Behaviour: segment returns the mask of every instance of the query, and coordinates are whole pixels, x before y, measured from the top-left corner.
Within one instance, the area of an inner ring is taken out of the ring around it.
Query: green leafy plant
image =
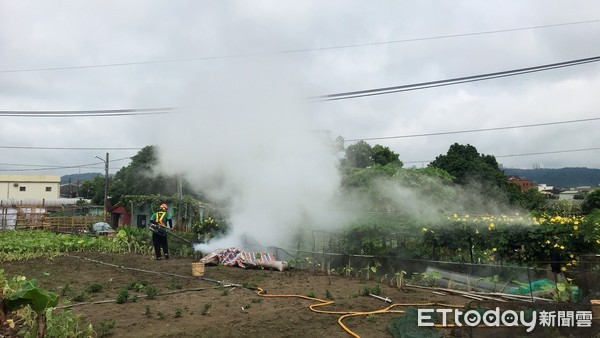
[[[145,316],[150,317],[151,317],[152,314],[151,309],[149,305],[146,305],[145,308]]]
[[[75,295],[72,299],[72,301],[77,302],[84,302],[87,296],[85,292],[82,291]]]
[[[164,319],[165,317],[165,313],[161,311],[159,311],[158,310],[157,315],[159,318],[160,319]]]
[[[95,333],[91,324],[82,322],[81,317],[72,313],[70,309],[57,310],[54,308],[47,308],[44,313],[46,322],[45,332],[40,332],[37,324],[38,316],[29,306],[19,310],[19,315],[24,324],[18,334],[19,336],[30,337],[45,335],[47,337],[61,337],[84,338],[92,337]]]
[[[182,286],[180,282],[173,278],[173,279],[170,280],[169,288],[173,290],[181,290],[182,288]]]
[[[126,303],[130,296],[130,294],[128,290],[122,290],[117,294],[116,301],[119,305],[120,304]]]
[[[316,294],[312,291],[308,292],[306,295],[307,297],[316,298]]]
[[[28,307],[36,313],[36,320],[34,330],[38,335],[43,337],[46,332],[46,309],[53,308],[58,304],[59,296],[54,293],[38,287],[38,283],[36,279],[27,280],[24,276],[18,276],[13,279],[12,283],[5,283],[4,290],[4,300],[3,298],[4,307],[9,311],[15,311],[23,307]]]
[[[99,327],[97,330],[97,337],[107,337],[111,335],[112,335],[114,327],[115,327],[115,320],[104,320],[99,323]]]
[[[97,293],[101,291],[102,291],[103,288],[101,284],[97,283],[94,283],[90,285],[85,289],[86,292],[91,293]]]
[[[177,318],[181,317],[182,315],[182,310],[180,308],[176,308],[175,310],[174,317]]]
[[[130,281],[127,285],[126,289],[129,290],[133,290],[135,291],[140,292],[149,285],[148,284],[148,283],[149,282],[141,280],[143,281]]]
[[[381,293],[381,287],[378,283],[377,285],[371,288],[367,287],[369,286],[364,286],[362,290],[358,293],[362,296],[368,296],[371,294],[376,295],[380,295]]]
[[[396,272],[394,276],[390,281],[390,285],[393,285],[395,281],[395,283],[396,287],[401,288],[404,286],[404,277],[407,273],[406,272],[401,270],[401,271]]]
[[[203,305],[205,306],[204,307],[202,312],[200,313],[203,315],[208,315],[210,312],[209,311],[212,305],[211,303],[207,303]],[[249,307],[249,305],[246,306]]]
[[[71,285],[72,284],[68,283],[62,288],[61,292],[61,296],[67,296],[65,295],[71,291]]]
[[[443,276],[438,272],[436,271],[427,271],[429,272],[424,272],[419,275],[420,277],[420,284],[427,286],[433,286],[437,285],[437,279],[442,279]]]
[[[145,292],[147,296],[148,299],[155,299],[158,294],[158,293],[157,289],[151,286],[147,286],[145,290]]]

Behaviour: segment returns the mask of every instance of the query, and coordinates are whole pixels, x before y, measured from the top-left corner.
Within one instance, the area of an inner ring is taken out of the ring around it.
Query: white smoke
[[[268,76],[272,69],[241,68],[215,74],[202,74],[203,79],[188,90],[185,104],[167,124],[160,127],[164,131],[158,144],[162,170],[168,173],[182,173],[193,186],[215,200],[228,202],[232,227],[229,235],[202,248],[203,253],[213,249],[248,245],[244,238],[253,238],[263,246],[285,246],[300,227],[326,226],[336,221],[332,218],[331,205],[339,187],[338,160],[327,132],[315,131],[306,117],[306,106],[293,94],[293,86],[279,76]]]

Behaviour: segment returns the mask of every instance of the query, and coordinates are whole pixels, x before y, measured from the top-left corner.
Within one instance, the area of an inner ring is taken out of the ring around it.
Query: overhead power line
[[[0,166],[10,166],[15,165],[13,166],[34,167],[39,167],[37,168],[32,168],[24,169],[26,168],[10,169],[0,169],[0,171],[4,172],[21,171],[39,171],[61,169],[69,169],[86,167],[89,168],[93,168],[93,166],[102,164],[103,166],[105,162],[96,162],[94,163],[83,164],[77,165],[61,166],[57,165],[55,166],[32,164],[18,164],[4,163],[0,163]],[[132,157],[126,157],[122,158],[116,159],[108,161],[111,163],[126,160],[130,160]]]
[[[144,115],[152,115],[169,114],[174,112],[174,108],[170,107],[165,107],[163,108],[142,108],[120,109],[85,110],[32,110],[24,111],[8,110],[4,111],[0,110],[0,116],[15,117],[108,117],[121,116]]]
[[[344,140],[344,142],[353,142],[362,140],[364,141],[375,140],[406,138],[421,137],[434,136],[456,134],[469,133],[490,131],[512,129],[546,126],[563,124],[585,122],[600,120],[600,117],[595,117],[593,118],[580,119],[576,120],[560,121],[543,123],[509,126],[488,128],[474,129],[455,131],[448,131],[431,133],[415,134],[404,135],[390,136],[376,137],[356,139],[352,139]]]
[[[200,57],[182,58],[131,62],[111,63],[91,65],[51,67],[20,69],[12,69],[0,70],[0,73],[17,73],[47,71],[53,71],[100,68],[129,66],[187,62],[237,58],[255,56],[262,56],[282,54],[292,54],[332,50],[374,46],[381,45],[396,44],[432,40],[493,34],[517,31],[574,25],[587,24],[600,22],[600,20],[586,20],[580,21],[553,24],[530,26],[466,33],[462,33],[427,37],[423,37],[393,40],[374,42],[355,44],[351,44],[312,48],[296,49],[273,52],[252,53],[221,55]]]
[[[316,102],[340,100],[395,93],[400,92],[418,90],[464,83],[487,80],[561,68],[596,62],[600,61],[600,56],[574,60],[551,64],[477,75],[411,84],[354,91],[337,93],[311,97],[306,99],[310,102]],[[104,110],[74,110],[54,111],[46,110],[38,111],[34,110],[28,111],[0,111],[0,116],[23,117],[85,117],[108,116],[147,115],[160,114],[170,114],[175,112],[175,108],[171,107],[163,108],[139,108]]]
[[[350,99],[371,96],[388,94],[409,91],[438,87],[493,79],[519,75],[550,70],[596,62],[600,61],[600,56],[593,57],[537,66],[517,69],[497,72],[456,78],[411,84],[388,87],[383,87],[364,90],[337,93],[311,97],[307,100],[315,102],[329,101]]]
[[[509,126],[475,129],[452,131],[447,131],[427,133],[389,136],[349,139],[345,139],[344,142],[368,141],[390,139],[409,138],[435,136],[455,134],[480,132],[500,130],[514,129],[536,127],[583,122],[595,121],[600,120],[600,117],[593,117],[591,118],[549,122],[510,126]],[[49,147],[27,146],[6,146],[0,145],[0,149],[12,149],[35,150],[99,150],[124,151],[139,150],[143,147]]]
[[[560,150],[540,152],[524,153],[519,154],[497,155],[492,155],[496,158],[514,157],[525,156],[544,155],[548,154],[567,153],[578,152],[589,151],[600,150],[600,147],[593,147],[591,148],[582,148],[576,149]],[[420,160],[418,161],[401,161],[405,164],[410,163],[421,163],[430,162],[434,160]]]
[[[113,151],[126,150],[139,150],[143,147],[49,147],[27,146],[1,146],[0,144],[0,149],[12,149],[35,150],[109,150]]]

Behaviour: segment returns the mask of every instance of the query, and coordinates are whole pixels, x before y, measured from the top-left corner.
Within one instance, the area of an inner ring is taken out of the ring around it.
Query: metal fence
[[[521,266],[494,264],[478,264],[405,258],[397,256],[380,256],[291,249],[274,247],[270,249],[278,259],[288,261],[294,267],[333,274],[350,276],[384,283],[397,284],[400,277],[406,283],[460,290],[471,292],[500,292],[510,294],[533,302],[547,298],[557,301],[566,301],[576,303],[589,303],[589,299],[598,299],[600,295],[600,255],[590,255],[582,256],[579,266],[555,275],[549,265]],[[569,290],[558,292],[561,286],[568,286]]]
[[[60,232],[80,232],[88,229],[93,223],[104,221],[103,215],[75,215],[53,216],[49,213],[47,208],[32,206],[5,206],[0,208],[0,230],[23,229],[48,229]]]

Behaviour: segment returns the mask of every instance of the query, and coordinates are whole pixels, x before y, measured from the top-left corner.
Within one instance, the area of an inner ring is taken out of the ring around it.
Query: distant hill
[[[83,173],[81,174],[77,174],[65,175],[61,177],[61,184],[65,184],[69,183],[69,179],[71,183],[76,184],[79,179],[79,183],[83,183],[85,181],[93,179],[98,176],[104,177],[104,174],[100,173]]]
[[[550,169],[519,169],[503,168],[505,175],[514,175],[534,181],[537,184],[547,184],[547,185],[565,189],[585,186],[598,187],[600,184],[600,169],[584,168],[572,168]]]

